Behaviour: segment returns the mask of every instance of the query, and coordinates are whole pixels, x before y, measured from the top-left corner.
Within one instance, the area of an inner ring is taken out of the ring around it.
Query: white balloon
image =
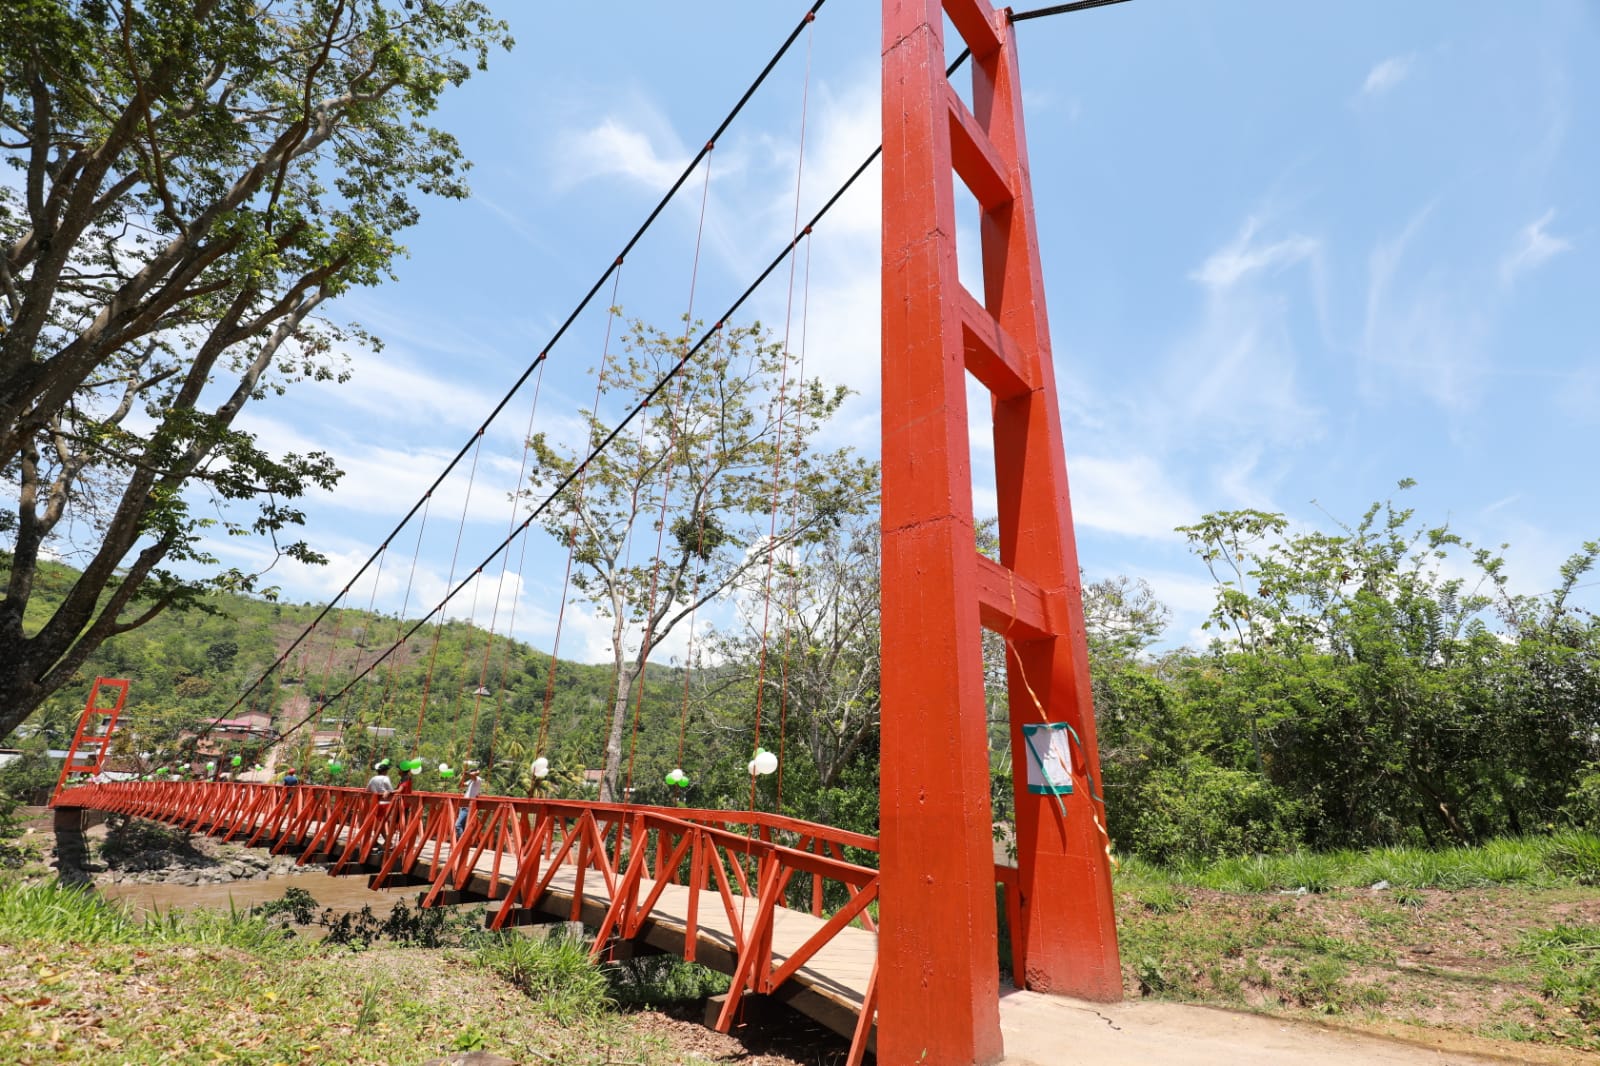
[[[535,777],[541,779],[546,777],[549,772],[549,762],[547,758],[543,757],[539,757],[532,763],[532,770]]]
[[[778,757],[770,751],[761,750],[752,761],[755,771],[760,774],[765,775],[773,773],[778,767]]]

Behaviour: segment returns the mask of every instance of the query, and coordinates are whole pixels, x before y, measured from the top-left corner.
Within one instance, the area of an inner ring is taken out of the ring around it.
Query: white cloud
[[[1205,312],[1175,344],[1161,379],[1165,398],[1160,422],[1149,427],[1151,439],[1212,440],[1235,446],[1241,440],[1287,444],[1315,438],[1321,431],[1321,414],[1301,397],[1298,382],[1298,355],[1291,328],[1292,295],[1276,277],[1292,266],[1309,263],[1308,275],[1314,283],[1322,250],[1319,240],[1296,233],[1276,239],[1264,238],[1262,220],[1251,216],[1230,243],[1212,253],[1189,277],[1206,288]]]
[[[1368,96],[1377,96],[1385,93],[1396,86],[1408,76],[1415,58],[1414,54],[1390,57],[1379,63],[1370,70],[1363,84],[1362,93]]]
[[[1196,270],[1190,274],[1190,278],[1213,289],[1230,288],[1254,273],[1266,271],[1280,271],[1317,255],[1320,249],[1319,241],[1299,234],[1292,234],[1275,242],[1263,244],[1254,240],[1261,227],[1260,219],[1251,216],[1231,243],[1215,252]]]
[[[1382,399],[1395,381],[1414,388],[1449,410],[1466,411],[1477,403],[1482,393],[1491,308],[1442,268],[1426,270],[1413,266],[1403,271],[1401,265],[1434,209],[1432,202],[1415,213],[1397,237],[1377,243],[1368,259],[1369,278],[1361,356],[1362,389],[1369,398]]]
[[[1078,525],[1117,534],[1161,540],[1177,540],[1174,528],[1194,521],[1200,511],[1184,489],[1170,481],[1163,464],[1149,455],[1132,455],[1115,458],[1092,456],[1068,456],[1074,522]]]
[[[555,157],[564,161],[565,167],[555,176],[558,188],[567,188],[597,177],[618,176],[663,191],[675,181],[689,158],[677,142],[658,148],[657,141],[662,139],[617,116],[608,115],[587,129],[566,133]]]
[[[1573,245],[1570,239],[1553,235],[1547,232],[1546,227],[1555,219],[1555,209],[1551,208],[1542,216],[1521,229],[1512,248],[1501,262],[1500,275],[1503,283],[1510,285],[1522,274],[1534,269],[1556,255],[1572,249]]]

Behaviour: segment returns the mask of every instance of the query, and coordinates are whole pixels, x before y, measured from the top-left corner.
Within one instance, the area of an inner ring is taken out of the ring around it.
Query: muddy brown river
[[[294,876],[274,876],[261,880],[245,880],[228,883],[187,886],[168,884],[102,884],[97,889],[104,898],[121,901],[138,914],[195,909],[228,910],[230,905],[240,909],[281,898],[290,886],[307,890],[317,902],[319,909],[332,908],[336,914],[354,911],[369,905],[378,917],[386,916],[398,901],[413,905],[420,890],[416,887],[368,890],[366,875],[342,877],[311,873]]]

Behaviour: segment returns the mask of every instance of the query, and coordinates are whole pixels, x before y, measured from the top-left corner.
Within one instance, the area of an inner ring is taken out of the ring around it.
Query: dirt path
[[[1440,1040],[1439,1046],[1393,1040],[1299,1022],[1209,1008],[1147,1000],[1107,1005],[1014,991],[1002,998],[1002,1026],[1007,1053],[1006,1066],[1063,1066],[1093,1063],[1097,1066],[1337,1066],[1470,1066],[1511,1061],[1556,1064],[1595,1062],[1595,1057],[1555,1047],[1519,1047],[1515,1058],[1470,1046],[1474,1041],[1443,1032],[1418,1033],[1419,1039]]]

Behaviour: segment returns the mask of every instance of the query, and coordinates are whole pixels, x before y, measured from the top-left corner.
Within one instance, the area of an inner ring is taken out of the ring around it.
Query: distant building
[[[270,742],[277,740],[277,731],[272,727],[270,715],[265,712],[249,712],[234,718],[217,719],[211,722],[203,735],[199,735],[193,751],[202,759],[214,759],[224,754],[236,751],[243,743],[254,740]]]

